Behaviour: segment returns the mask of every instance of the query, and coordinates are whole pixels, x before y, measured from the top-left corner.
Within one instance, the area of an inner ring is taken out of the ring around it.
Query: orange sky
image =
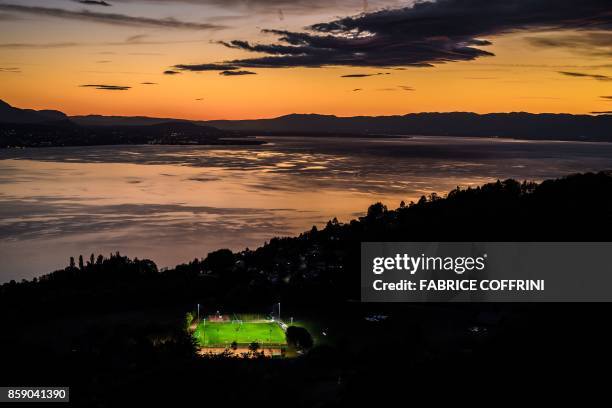
[[[515,111],[585,113],[611,110],[612,102],[601,96],[612,95],[612,80],[562,76],[558,71],[577,71],[605,77],[612,76],[609,54],[586,53],[579,49],[558,47],[544,48],[535,45],[528,39],[550,37],[560,32],[519,32],[487,38],[494,44],[482,48],[496,55],[467,62],[452,62],[429,68],[408,68],[404,70],[346,67],[249,69],[257,74],[224,78],[216,72],[184,72],[179,75],[164,75],[163,71],[179,63],[210,63],[253,56],[243,51],[229,49],[213,41],[246,38],[254,42],[274,42],[276,37],[258,32],[262,28],[282,28],[298,30],[305,25],[359,12],[361,1],[352,8],[342,3],[337,8],[278,12],[181,3],[163,4],[147,5],[147,17],[217,23],[224,28],[201,30],[122,25],[0,10],[0,82],[0,98],[15,106],[39,109],[59,109],[69,114],[140,115],[198,119],[231,119],[273,117],[291,113],[317,113],[343,116],[362,115],[387,115],[426,111],[472,111],[481,113]],[[137,8],[138,1],[112,5],[113,13],[142,16],[144,12]],[[42,2],[31,0],[23,3],[81,10],[84,6],[59,0]],[[108,84],[132,87],[124,92],[79,87],[84,84]],[[359,78],[340,78],[347,74],[374,74],[379,72],[391,74]],[[395,5],[397,1],[380,2]],[[142,85],[151,81],[156,85]]]

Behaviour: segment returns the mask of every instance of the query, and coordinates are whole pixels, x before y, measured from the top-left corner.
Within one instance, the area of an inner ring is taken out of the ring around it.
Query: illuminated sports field
[[[195,338],[201,347],[228,346],[233,342],[244,345],[256,342],[262,345],[286,345],[285,333],[278,324],[271,322],[209,322],[203,321],[197,327],[194,333]]]

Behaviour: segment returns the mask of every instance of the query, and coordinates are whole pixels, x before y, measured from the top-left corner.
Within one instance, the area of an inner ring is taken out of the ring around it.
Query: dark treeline
[[[567,371],[582,372],[581,380],[592,380],[582,370],[588,362],[608,356],[605,324],[610,312],[608,305],[564,304],[377,305],[359,303],[359,253],[361,241],[586,241],[609,240],[612,223],[612,174],[588,172],[538,184],[505,180],[475,188],[451,190],[445,198],[433,194],[392,210],[379,203],[372,205],[365,216],[344,224],[332,219],[323,229],[314,228],[293,238],[275,238],[258,249],[235,252],[222,249],[169,270],[158,271],[153,261],[130,259],[118,253],[106,257],[94,255],[72,259],[66,268],[30,281],[4,283],[0,288],[0,357],[4,365],[0,380],[5,384],[72,385],[74,400],[88,406],[110,406],[120,401],[157,402],[200,400],[205,391],[207,404],[285,406],[345,406],[382,401],[408,384],[424,392],[440,386],[438,376],[449,375],[457,387],[477,383],[481,394],[519,376],[533,387],[543,387],[542,375],[549,381],[566,379]],[[181,330],[184,313],[200,303],[203,309],[260,310],[279,300],[295,316],[315,316],[333,341],[318,344],[305,356],[292,360],[238,360],[195,358],[193,341]],[[363,317],[375,313],[390,317],[380,322],[365,321]]]

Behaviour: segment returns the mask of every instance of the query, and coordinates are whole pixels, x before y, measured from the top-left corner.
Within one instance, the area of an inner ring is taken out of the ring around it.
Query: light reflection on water
[[[0,151],[0,253],[3,260],[0,281],[30,277],[64,266],[71,255],[109,252],[119,250],[127,255],[152,258],[161,266],[169,266],[205,255],[208,251],[224,247],[235,249],[258,246],[272,236],[295,234],[336,216],[343,222],[361,215],[371,203],[380,200],[395,208],[402,200],[410,201],[433,191],[443,194],[457,186],[477,185],[500,178],[539,180],[580,171],[601,170],[612,167],[612,144],[425,137],[376,139],[265,137],[271,143],[261,146],[225,146],[221,148],[201,146],[116,146],[53,148]]]

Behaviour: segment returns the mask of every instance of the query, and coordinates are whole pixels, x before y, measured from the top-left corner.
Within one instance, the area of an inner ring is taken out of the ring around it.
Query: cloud
[[[0,67],[0,73],[21,73],[21,69],[17,67]]]
[[[165,75],[176,75],[180,74],[180,72],[172,70],[167,70],[162,73]]]
[[[203,40],[178,40],[174,41],[166,40],[150,40],[144,41],[144,38],[148,35],[136,35],[127,38],[123,41],[101,42],[66,42],[44,43],[0,43],[0,48],[11,49],[45,49],[60,48],[81,47],[104,46],[126,46],[149,45],[179,44],[186,43],[199,43]],[[163,55],[158,53],[133,52],[129,55]],[[115,55],[115,52],[106,51],[98,53],[104,55]]]
[[[602,115],[612,115],[612,111],[593,111],[595,112],[590,112],[591,114]]]
[[[585,54],[593,56],[612,57],[612,32],[588,32],[569,35],[561,35],[541,37],[530,37],[526,40],[534,46],[550,48],[560,48],[569,49],[581,54]]]
[[[131,87],[129,86],[110,85],[100,84],[85,84],[83,85],[79,85],[79,87],[92,88],[94,88],[98,90],[117,91],[123,91],[131,89]]]
[[[144,17],[137,17],[120,14],[94,12],[87,10],[74,11],[65,9],[29,6],[10,4],[0,4],[0,10],[21,13],[51,17],[87,21],[115,25],[143,27],[169,28],[195,30],[211,30],[224,28],[223,26],[205,23],[187,22],[171,18],[159,19]]]
[[[223,71],[219,73],[219,75],[228,76],[235,76],[249,75],[253,75],[257,74],[254,72],[243,70],[226,70],[228,71]]]
[[[247,10],[251,13],[272,14],[275,18],[280,20],[285,19],[286,15],[302,15],[316,13],[320,14],[326,12],[331,12],[333,16],[340,12],[349,13],[365,11],[362,3],[358,0],[147,0],[147,2],[152,2],[164,4],[174,4],[179,3],[201,5],[209,5],[232,9],[243,9]],[[369,0],[370,5],[369,9],[397,5],[398,0]],[[115,0],[115,2],[143,2],[143,0]]]
[[[360,88],[356,88],[351,91],[355,92],[361,91],[364,89]]]
[[[75,42],[57,42],[55,43],[4,43],[0,44],[0,48],[9,49],[35,49],[40,48],[45,49],[50,48],[60,48],[73,47],[83,45]]]
[[[612,77],[604,75],[598,74],[592,74],[580,72],[560,71],[558,73],[566,76],[575,77],[587,78],[596,80],[601,81],[612,81]]]
[[[277,36],[278,42],[270,44],[253,44],[247,41],[237,40],[221,43],[228,47],[267,55],[227,61],[226,63],[244,68],[276,68],[342,66],[367,67],[421,67],[450,62],[474,60],[494,54],[481,48],[492,44],[484,38],[521,31],[556,30],[604,31],[612,28],[612,15],[609,11],[609,0],[586,0],[578,2],[569,0],[496,1],[484,0],[440,0],[433,2],[417,2],[411,6],[393,9],[385,9],[312,25],[301,32],[278,30],[263,30],[263,32]]]
[[[199,72],[204,71],[225,71],[236,70],[240,67],[234,65],[222,64],[179,64],[172,67],[179,70]]]
[[[406,91],[414,91],[415,89],[413,87],[401,85],[397,87],[400,89]]]
[[[600,96],[600,98],[612,101],[612,96]]]
[[[139,84],[144,85],[158,85],[158,83],[154,82],[142,82]]]
[[[341,78],[358,78],[375,76],[382,75],[388,75],[391,73],[382,73],[378,72],[380,73],[370,74],[352,74],[342,75]]]
[[[111,6],[113,5],[102,0],[101,1],[95,0],[74,0],[74,1],[82,4],[89,5],[105,6],[106,7]]]

